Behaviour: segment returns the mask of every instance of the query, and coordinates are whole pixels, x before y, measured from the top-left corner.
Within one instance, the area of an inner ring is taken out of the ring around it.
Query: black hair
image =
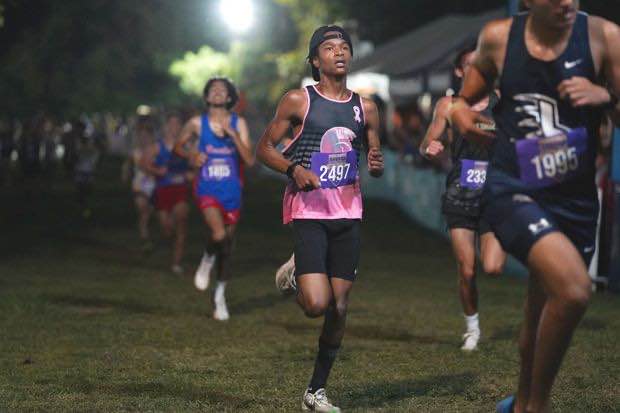
[[[226,109],[229,110],[233,108],[239,100],[239,96],[236,87],[230,79],[226,77],[214,77],[208,80],[203,90],[203,98],[207,97],[210,89],[215,82],[219,81],[224,83],[227,89],[229,100],[226,104]]]
[[[477,42],[473,42],[468,44],[459,51],[455,57],[453,61],[453,65],[455,69],[462,69],[463,65],[463,59],[466,55],[475,51],[477,47]]]

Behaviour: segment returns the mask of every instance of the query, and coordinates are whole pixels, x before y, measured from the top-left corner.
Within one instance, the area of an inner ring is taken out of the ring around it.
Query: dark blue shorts
[[[483,206],[483,217],[491,226],[503,249],[526,265],[529,252],[533,245],[544,236],[552,232],[560,232],[567,236],[575,246],[588,266],[592,258],[595,247],[597,223],[597,215],[591,212],[585,214],[575,212],[563,207],[556,202],[552,203],[546,203],[524,194],[507,193],[488,199]]]

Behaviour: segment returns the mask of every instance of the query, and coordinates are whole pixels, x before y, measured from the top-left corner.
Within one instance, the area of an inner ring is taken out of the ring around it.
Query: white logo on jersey
[[[537,223],[533,223],[528,226],[528,229],[532,232],[533,236],[538,234],[542,231],[550,227],[551,226],[549,222],[545,218],[541,218]]]
[[[360,123],[362,122],[360,114],[361,112],[359,107],[358,106],[354,106],[353,108],[354,114],[354,120]]]
[[[582,61],[582,59],[579,59],[572,62],[565,61],[564,64],[565,69],[567,69],[568,70],[573,68],[580,64]]]
[[[518,202],[529,203],[533,202],[532,198],[527,195],[523,194],[514,194],[512,198],[514,200],[512,201]]]
[[[525,128],[536,128],[525,136],[528,138],[534,138],[542,136],[549,137],[568,132],[570,128],[560,123],[558,105],[556,100],[542,94],[530,93],[525,94],[519,94],[514,97],[515,100],[524,103],[515,109],[518,112],[522,112],[529,116],[519,122],[517,126]]]

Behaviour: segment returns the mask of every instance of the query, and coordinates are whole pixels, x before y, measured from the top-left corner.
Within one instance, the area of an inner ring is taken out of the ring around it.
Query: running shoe
[[[496,412],[499,413],[513,413],[516,400],[515,396],[513,395],[512,395],[500,401],[496,406]]]
[[[213,314],[213,318],[216,320],[221,321],[225,321],[229,319],[230,318],[226,303],[225,297],[223,296],[214,301],[215,309]]]
[[[328,399],[326,395],[325,389],[319,389],[314,393],[310,393],[307,389],[304,393],[302,400],[301,409],[305,411],[312,411],[326,413],[340,413],[341,409],[333,405]]]
[[[467,331],[463,336],[463,344],[460,350],[467,351],[472,351],[477,350],[478,342],[480,338],[480,330]]]
[[[212,268],[215,261],[215,254],[210,255],[205,252],[201,260],[201,262],[195,274],[194,281],[195,286],[198,290],[203,291],[208,288],[211,268]]]
[[[275,280],[276,286],[279,291],[283,294],[293,294],[296,290],[296,282],[294,274],[295,268],[294,253],[288,261],[287,261],[276,271]]]

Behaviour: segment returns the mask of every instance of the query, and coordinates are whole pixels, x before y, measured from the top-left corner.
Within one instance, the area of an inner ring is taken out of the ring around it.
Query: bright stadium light
[[[231,30],[237,33],[243,33],[250,29],[254,22],[254,6],[251,0],[220,0],[219,9],[220,9],[220,13],[223,19],[228,25]]]

